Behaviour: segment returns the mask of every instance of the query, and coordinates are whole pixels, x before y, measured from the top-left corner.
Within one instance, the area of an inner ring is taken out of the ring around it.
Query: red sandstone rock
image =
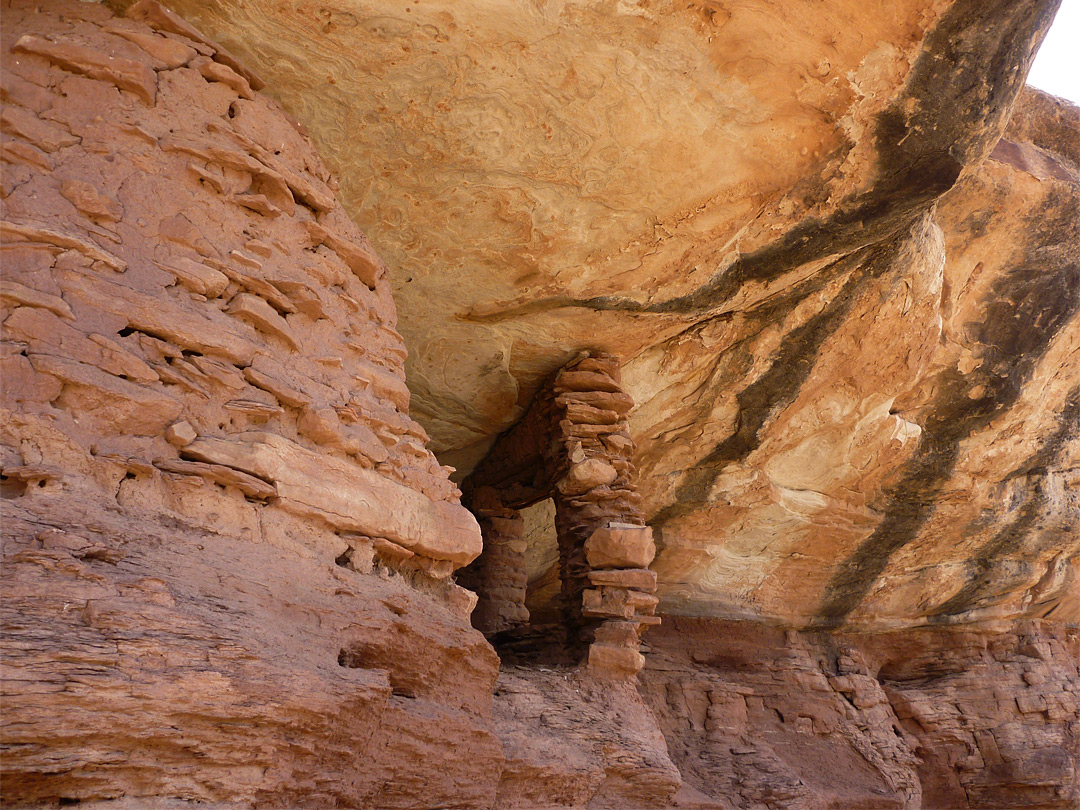
[[[592,458],[573,465],[569,468],[565,478],[559,482],[558,487],[563,494],[570,496],[583,494],[595,488],[613,483],[618,476],[617,471],[611,465],[599,458]]]
[[[206,46],[215,59],[232,68],[247,80],[254,90],[260,90],[265,86],[263,81],[225,49],[210,40],[180,17],[154,0],[140,0],[128,8],[126,16],[146,23],[159,32],[178,35],[191,41]]]
[[[1076,632],[1045,622],[981,628],[916,629],[876,635],[805,634],[768,629],[756,623],[667,617],[662,629],[652,631],[641,688],[665,731],[672,756],[690,786],[744,809],[766,804],[777,808],[827,807],[962,808],[1067,807],[1077,796],[1075,763],[1063,752],[1076,746],[1075,708],[1080,681]],[[1044,673],[1058,684],[1048,700],[1022,678],[1026,672]],[[1044,658],[1031,658],[1021,650],[1035,638],[1045,645]],[[1047,711],[1025,714],[1020,704],[1036,707],[1047,700]]]
[[[132,92],[148,104],[153,104],[156,93],[156,75],[150,68],[137,61],[117,57],[107,52],[62,40],[48,40],[32,35],[24,35],[13,45],[13,50],[38,55],[63,68],[92,78],[111,82],[122,89]]]
[[[637,569],[575,572],[596,615],[625,617],[596,626],[587,671],[504,667],[467,621],[475,598],[447,578],[479,550],[477,531],[413,421],[385,267],[333,199],[334,182],[292,122],[261,95],[256,75],[173,13],[144,0],[121,22],[98,4],[6,3],[3,36],[3,379],[0,457],[3,497],[3,803],[25,806],[95,800],[220,806],[499,807],[1072,807],[1077,802],[1077,637],[1058,621],[910,630],[879,634],[807,633],[676,617],[649,643],[640,694],[625,680],[641,667],[637,636],[654,608],[651,543],[617,543],[603,562]],[[726,476],[694,510],[666,515],[669,588],[744,580],[747,537],[785,541],[775,511],[812,513],[867,535],[878,515],[814,502],[819,444],[848,437],[869,493],[919,428],[871,391],[851,410],[837,391],[837,361],[871,388],[915,369],[900,407],[927,407],[918,386],[948,388],[926,421],[927,447],[948,450],[951,431],[996,383],[970,346],[1024,353],[1028,335],[996,334],[1029,298],[1052,320],[1060,315],[1003,271],[1006,241],[983,241],[980,206],[1039,182],[1040,222],[1025,223],[1015,242],[1051,269],[1021,274],[1025,283],[1064,278],[1051,213],[1069,209],[1072,173],[1029,110],[1006,141],[938,207],[946,236],[925,216],[889,244],[889,263],[839,268],[883,281],[853,300],[849,322],[881,322],[892,356],[876,332],[837,330],[835,357],[822,350],[807,396],[787,413],[754,382],[770,380],[761,358],[812,337],[816,308],[847,305],[846,289],[811,270],[738,288],[737,308],[691,323],[674,318],[660,326],[663,363],[627,328],[611,339],[639,347],[632,385],[652,395],[639,412],[656,481],[699,451]],[[913,543],[861,608],[863,620],[908,615],[929,593],[935,622],[1014,600],[1033,615],[1071,616],[1069,550],[1055,545],[1069,511],[1070,434],[1000,485],[988,473],[1046,426],[1038,412],[1059,406],[1074,334],[1064,330],[1015,408],[990,410],[996,421],[956,465],[964,488],[915,489],[936,505],[925,536],[951,542],[946,516],[1018,502],[1024,517],[1000,543],[1014,558],[976,557],[964,576],[919,563],[932,543]],[[634,443],[621,420],[634,409],[611,358],[578,358],[555,398],[570,463],[609,458],[609,472],[561,504],[575,549],[612,512],[639,516],[640,500],[628,485]],[[917,54],[941,4],[901,36],[863,37],[899,50],[859,65],[859,126],[866,127]],[[497,415],[520,404],[514,374],[558,365],[533,346],[506,351],[496,327],[483,343],[503,353],[479,388],[513,385],[512,397],[474,397],[463,410]],[[787,587],[824,569],[784,550],[784,569],[734,597],[810,616],[821,601]],[[524,429],[492,466],[513,493],[547,486],[513,467],[540,435]],[[618,243],[653,262],[680,239],[632,194],[634,210],[647,211],[648,237]],[[897,322],[932,322],[940,308],[946,347],[929,359],[916,340],[894,340]],[[794,206],[749,224],[740,251],[811,215]],[[738,441],[762,440],[761,457],[736,466],[716,447],[729,427]],[[994,5],[984,13],[1019,42],[1031,24]],[[552,333],[577,341],[598,323],[589,311]],[[708,289],[684,264],[705,255],[678,250],[679,285]],[[845,616],[859,587],[836,590],[827,617]],[[499,417],[451,425],[468,436],[499,431]],[[638,78],[622,61],[593,95]],[[773,317],[791,284],[822,284]],[[423,407],[459,371],[423,379]],[[457,355],[454,343],[421,354],[421,370]],[[832,535],[801,545],[827,559],[838,547]],[[739,421],[714,389],[739,387]],[[887,202],[907,213],[922,179]],[[609,24],[653,25],[645,6]],[[835,130],[840,108],[823,115],[811,99],[816,125]],[[374,46],[397,26],[357,27]],[[718,221],[707,207],[665,222]],[[898,35],[911,20],[899,6],[885,28]],[[853,188],[871,161],[850,153]],[[982,323],[988,330],[960,340],[948,330]],[[949,144],[969,160],[988,147],[979,144]],[[588,64],[580,65],[565,83],[590,82]],[[392,238],[416,240],[407,216]],[[798,355],[782,372],[795,374],[811,357]],[[416,146],[387,115],[402,148]],[[952,291],[934,292],[939,270]],[[716,601],[716,590],[683,603]]]
[[[595,529],[589,537],[585,545],[586,554],[590,564],[595,568],[625,568],[638,569],[647,568],[656,553],[651,528],[636,526],[609,526]]]
[[[619,569],[617,570],[593,570],[588,573],[589,581],[594,584],[629,588],[651,592],[655,590],[657,578],[655,572],[647,569]]]
[[[107,31],[130,41],[137,45],[148,54],[170,70],[185,66],[196,57],[197,51],[193,48],[176,39],[149,33],[144,30],[133,30],[128,28],[119,20],[104,26]]]
[[[753,613],[795,623],[854,622],[870,628],[920,622],[932,608],[958,615],[1039,615],[1032,605],[1079,605],[1074,578],[1052,572],[1076,554],[1077,506],[1064,487],[1077,451],[1066,427],[1075,421],[1077,161],[1075,107],[1022,88],[1026,70],[1057,2],[901,2],[882,8],[855,0],[801,0],[763,4],[562,2],[525,13],[518,4],[429,0],[403,16],[394,0],[353,0],[347,13],[394,24],[352,27],[336,5],[323,17],[270,0],[175,0],[177,6],[248,55],[344,173],[343,204],[401,270],[390,275],[408,339],[417,410],[443,459],[467,474],[514,423],[549,374],[588,347],[622,358],[622,387],[636,402],[631,417],[643,512],[665,539],[655,564],[659,591],[677,612]],[[1025,504],[1023,525],[1044,527],[1023,543],[998,543],[1018,518],[1010,504]],[[326,70],[301,71],[315,42]],[[1005,130],[1015,101],[1025,124]],[[579,425],[581,437],[604,435],[601,425]]]
[[[160,26],[116,20],[100,4],[58,3],[6,3],[3,13],[4,186],[0,455],[3,490],[3,804],[27,806],[64,800],[196,800],[210,804],[395,806],[422,794],[436,803],[483,807],[494,797],[503,755],[489,717],[497,657],[467,622],[472,601],[446,577],[479,552],[479,531],[408,416],[401,341],[384,280],[359,281],[339,255],[370,250],[324,189],[329,178],[310,146],[272,102],[252,94],[253,76],[159,6],[142,2],[138,15]],[[302,417],[308,412],[349,416],[336,430],[314,430]],[[417,787],[412,762],[437,759],[445,772]],[[271,218],[235,201],[251,191],[277,208]],[[306,248],[317,215],[330,247]],[[208,448],[253,448],[257,463]],[[365,453],[380,469],[365,469],[351,453]],[[419,465],[424,477],[398,482]],[[333,294],[314,292],[333,277]]]
[[[588,660],[588,671],[594,677],[602,679],[614,677],[627,677],[635,674],[641,670],[645,663],[645,658],[637,650],[621,646],[614,646],[595,642],[589,647]]]

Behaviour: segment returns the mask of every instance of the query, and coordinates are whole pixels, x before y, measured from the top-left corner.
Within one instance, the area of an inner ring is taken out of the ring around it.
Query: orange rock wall
[[[479,529],[409,415],[403,347],[384,267],[334,198],[335,184],[300,129],[272,102],[252,90],[258,79],[184,23],[145,3],[118,19],[98,3],[11,3],[3,7],[2,429],[3,520],[3,804],[152,796],[253,805],[396,806],[417,796],[417,779],[431,800],[481,807],[493,796],[502,756],[489,719],[497,657],[467,620],[474,598],[447,578],[480,551]],[[414,763],[429,757],[441,763],[442,777],[420,775]]]
[[[651,632],[641,690],[658,719],[672,757],[686,784],[734,808],[887,808],[956,810],[960,808],[1069,808],[1080,799],[1080,772],[1075,761],[1080,739],[1080,643],[1075,630],[1049,620],[967,628],[924,628],[868,635],[803,633],[744,622],[666,616],[663,625]]]

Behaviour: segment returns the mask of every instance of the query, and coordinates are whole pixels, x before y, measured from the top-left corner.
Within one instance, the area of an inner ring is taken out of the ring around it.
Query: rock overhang
[[[426,427],[442,460],[468,472],[496,435],[520,417],[541,379],[585,347],[622,356],[646,504],[659,539],[660,592],[668,611],[765,616],[793,622],[906,624],[1028,610],[1042,583],[1077,553],[1066,529],[1078,509],[1065,481],[1076,442],[1070,423],[1077,319],[1068,294],[1074,288],[1077,236],[1063,216],[1077,200],[1076,157],[1058,145],[1033,147],[1065,172],[1033,183],[1030,165],[990,158],[1055,4],[918,2],[881,5],[835,1],[826,4],[418,3],[351,2],[284,9],[274,2],[175,5],[243,57],[309,131],[342,182],[341,198],[388,263],[407,345],[414,414]],[[1011,441],[1012,459],[1046,458],[1018,483],[999,450]],[[1043,107],[1075,132],[1074,112],[1048,101]],[[994,322],[1030,322],[1028,329],[997,334]],[[1005,501],[1026,504],[1024,524],[1010,516]],[[1046,280],[1038,290],[1023,282],[1025,266]],[[1039,217],[1058,226],[1026,230],[1021,223]],[[985,228],[1009,230],[1008,248]],[[1006,585],[979,586],[998,575]],[[998,211],[982,204],[991,191]]]

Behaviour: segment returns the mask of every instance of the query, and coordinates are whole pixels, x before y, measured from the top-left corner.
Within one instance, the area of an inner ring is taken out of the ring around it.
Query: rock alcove
[[[1080,465],[1080,111],[1023,86],[1024,73],[1056,7],[1052,0],[697,2],[274,2],[2,2],[0,477],[3,517],[1,803],[21,807],[688,808],[719,810],[1065,808],[1077,805]],[[550,520],[552,552],[521,541]]]

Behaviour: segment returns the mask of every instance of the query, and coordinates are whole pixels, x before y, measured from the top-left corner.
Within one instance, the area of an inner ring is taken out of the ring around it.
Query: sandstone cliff
[[[295,807],[1070,808],[1079,798],[1080,302],[1080,110],[1022,86],[1026,68],[1054,12],[1054,2],[507,2],[175,3],[179,16],[155,3],[4,2],[2,41],[2,588],[1,794],[5,805]],[[515,530],[527,564],[510,590],[526,594],[533,625],[493,646],[471,625],[476,598],[456,578],[482,551],[480,530],[457,486],[534,404],[538,389],[584,349],[619,357],[620,470],[589,485],[629,499],[657,542],[651,573],[618,558],[609,566],[655,583],[663,623],[644,634],[645,667],[637,678],[597,679],[561,647],[554,524],[542,503]]]
[[[416,413],[442,460],[467,473],[497,435],[518,419],[546,375],[586,347],[621,357],[646,515],[658,538],[659,589],[666,610],[695,615],[764,616],[798,624],[903,626],[923,619],[1021,614],[1071,582],[1070,603],[1080,598],[1068,560],[1080,550],[1075,482],[1079,322],[1077,111],[1030,93],[1014,132],[998,143],[1056,2],[754,3],[518,2],[397,4],[368,0],[290,11],[271,1],[181,3],[176,5],[255,65],[342,178],[342,199],[391,265]]]

